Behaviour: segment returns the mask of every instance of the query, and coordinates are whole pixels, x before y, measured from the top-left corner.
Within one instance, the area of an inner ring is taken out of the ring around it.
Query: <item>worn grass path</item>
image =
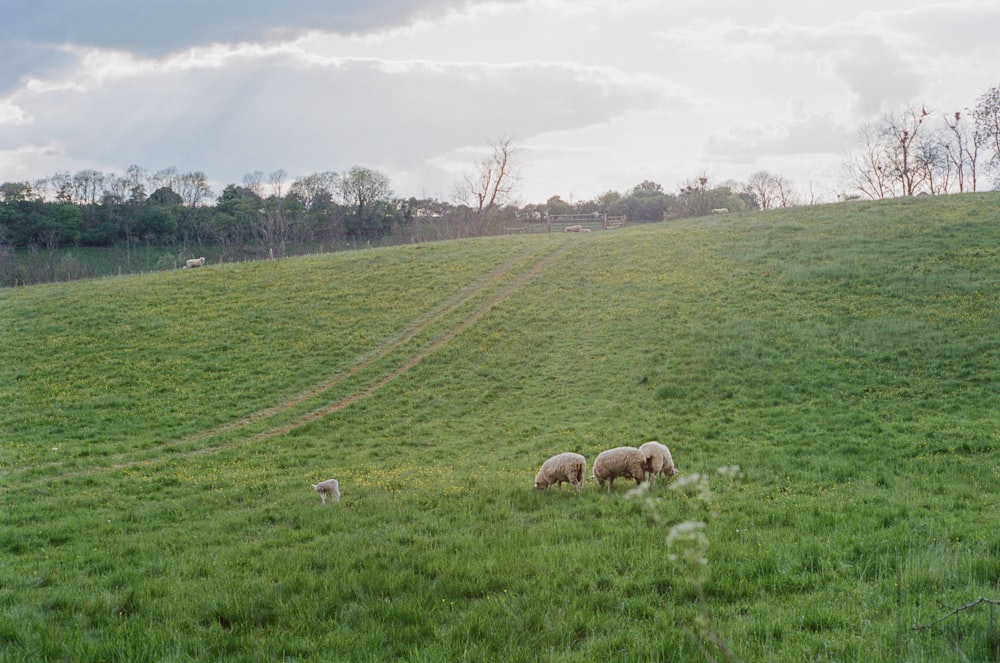
[[[290,432],[343,409],[371,395],[407,373],[429,356],[473,325],[489,311],[504,302],[573,247],[573,241],[564,241],[555,246],[530,246],[515,254],[488,273],[459,290],[452,296],[426,312],[397,334],[379,346],[357,357],[348,368],[270,407],[205,430],[139,450],[119,453],[105,458],[103,464],[64,470],[66,462],[56,461],[29,468],[15,468],[0,474],[4,481],[0,493],[8,492],[20,486],[30,486],[156,463],[163,460],[163,451],[171,451],[170,458],[210,454],[266,440]],[[403,350],[403,361],[392,361],[343,395],[330,399],[330,392],[384,360],[391,360],[399,350]],[[405,348],[434,327],[441,328],[421,344],[411,348]],[[317,401],[299,412],[293,412],[310,401]],[[45,476],[36,476],[40,470]]]

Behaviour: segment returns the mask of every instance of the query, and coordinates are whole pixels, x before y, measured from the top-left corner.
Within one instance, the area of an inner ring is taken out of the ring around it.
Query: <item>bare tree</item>
[[[919,111],[911,109],[898,114],[892,113],[886,114],[878,124],[866,123],[859,131],[859,148],[849,156],[845,166],[852,184],[865,195],[873,199],[881,199],[898,195],[911,196],[926,188],[933,190],[935,170],[941,166],[941,157],[937,139],[933,136],[926,136],[923,131],[924,121],[931,113],[922,107]]]
[[[944,121],[948,131],[948,138],[942,142],[945,153],[945,158],[954,170],[959,192],[966,192],[966,177],[969,177],[970,191],[976,191],[976,174],[978,155],[978,147],[974,138],[974,134],[970,133],[968,123],[964,121],[960,112],[955,112],[952,120],[946,117]]]
[[[243,176],[243,182],[244,186],[257,196],[263,199],[263,172],[258,170],[248,173]]]
[[[891,178],[892,161],[886,149],[879,127],[872,123],[866,123],[859,129],[857,141],[859,145],[858,149],[848,155],[845,165],[846,175],[852,186],[870,199],[883,199],[894,195]]]
[[[177,192],[182,198],[190,210],[193,210],[205,200],[212,196],[212,191],[205,173],[200,171],[195,171],[180,175],[177,181]]]
[[[132,204],[138,204],[144,202],[147,194],[145,184],[149,177],[145,169],[133,164],[127,168],[122,179],[127,189],[128,196],[127,197],[128,202]]]
[[[179,183],[180,175],[175,167],[170,167],[159,171],[150,177],[151,188],[155,191],[162,188],[166,188],[176,192],[179,187]]]
[[[456,202],[467,205],[470,211],[465,228],[465,235],[482,235],[489,225],[493,215],[502,207],[512,202],[519,185],[519,176],[517,166],[517,159],[520,149],[510,136],[502,136],[491,145],[492,154],[480,162],[473,171],[466,174],[456,191]]]
[[[286,176],[286,172],[280,168],[269,175],[269,182],[271,187],[272,195],[280,199],[283,197],[283,187]]]
[[[105,176],[102,172],[92,169],[88,169],[77,172],[73,177],[74,200],[81,204],[96,205],[105,184]]]
[[[780,194],[780,187],[779,178],[766,171],[761,170],[754,173],[749,177],[746,187],[746,192],[752,195],[756,200],[761,210],[765,211],[771,209]]]
[[[897,115],[893,114],[886,115],[883,122],[883,130],[888,142],[887,146],[892,157],[891,166],[892,175],[898,182],[903,196],[914,196],[931,175],[927,165],[934,160],[927,154],[932,148],[918,140],[924,120],[931,113],[922,107],[919,112],[911,108]],[[923,152],[925,159],[919,158]]]
[[[985,148],[989,156],[991,166],[996,170],[1000,170],[1000,86],[994,86],[981,95],[974,110],[975,129],[976,143]]]
[[[793,206],[797,204],[797,196],[793,184],[782,175],[775,175],[775,184],[777,196],[777,203],[781,208],[785,208]]]

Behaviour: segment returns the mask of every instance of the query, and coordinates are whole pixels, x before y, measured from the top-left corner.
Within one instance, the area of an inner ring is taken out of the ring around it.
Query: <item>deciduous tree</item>
[[[379,172],[355,165],[339,181],[338,191],[344,204],[353,208],[353,215],[344,223],[348,234],[366,237],[375,237],[383,235],[390,231],[393,223],[399,219],[398,209],[391,204],[392,191],[388,177]]]
[[[464,227],[464,234],[460,228],[460,234],[473,235],[484,234],[501,208],[513,202],[519,183],[519,177],[517,159],[520,149],[511,136],[501,136],[491,146],[491,155],[478,163],[474,170],[467,172],[456,191],[456,202],[467,205],[470,211]]]
[[[993,86],[980,96],[973,112],[976,126],[975,132],[977,141],[987,152],[991,166],[995,169],[1000,169],[1000,86]]]

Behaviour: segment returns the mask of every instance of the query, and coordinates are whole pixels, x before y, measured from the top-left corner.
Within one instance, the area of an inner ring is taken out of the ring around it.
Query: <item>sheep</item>
[[[583,225],[571,225],[564,228],[564,232],[583,232]]]
[[[650,441],[641,445],[639,449],[642,453],[645,459],[645,468],[652,476],[652,481],[655,482],[658,475],[664,475],[668,479],[674,475],[676,471],[669,448],[657,441]]]
[[[582,487],[585,475],[586,465],[586,460],[583,455],[571,452],[565,452],[551,457],[543,463],[536,476],[534,482],[536,490],[547,490],[552,484],[558,484],[560,488],[563,482],[573,483],[578,493]]]
[[[312,484],[313,489],[320,495],[322,501],[321,504],[325,504],[327,495],[329,494],[333,501],[339,501],[341,495],[337,479],[329,479],[316,484]]]
[[[195,268],[203,266],[205,263],[205,257],[201,257],[196,259],[188,259],[185,264],[184,268]]]
[[[713,214],[728,214],[729,212],[728,208],[717,208],[711,210],[712,215]]]
[[[645,479],[646,461],[641,451],[637,448],[629,446],[623,446],[601,452],[594,461],[593,470],[593,476],[599,483],[600,487],[604,487],[605,481],[609,482],[606,490],[610,493],[615,477],[629,477],[635,480],[637,485],[641,485]]]

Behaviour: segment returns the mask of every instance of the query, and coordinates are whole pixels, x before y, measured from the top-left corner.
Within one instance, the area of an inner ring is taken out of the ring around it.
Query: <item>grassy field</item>
[[[1000,600],[1000,195],[981,194],[875,203],[860,202],[663,224],[581,235],[513,236],[382,249],[3,290],[0,303],[0,661],[714,661],[995,661],[1000,641],[989,605],[947,613],[980,597]],[[592,462],[599,450],[654,439],[671,446],[680,474],[640,492],[620,480],[609,495],[595,486],[536,493],[531,484],[539,464],[557,451],[578,451]],[[338,477],[343,500],[323,507],[309,483]]]

